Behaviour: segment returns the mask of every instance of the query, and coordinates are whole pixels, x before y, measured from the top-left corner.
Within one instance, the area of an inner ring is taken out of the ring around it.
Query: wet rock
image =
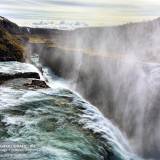
[[[41,89],[50,88],[46,83],[45,81],[40,80],[32,78],[16,78],[18,79],[13,79],[6,81],[5,81],[0,85],[3,87],[7,87],[18,90],[34,90]]]
[[[18,78],[31,78],[40,79],[40,77],[38,73],[34,72],[26,72],[24,73],[18,73],[12,74],[4,73],[0,73],[0,84],[5,81]]]
[[[46,83],[45,81],[39,80],[33,80],[29,83],[25,83],[24,86],[31,88],[37,89],[42,88],[49,88],[49,87]]]

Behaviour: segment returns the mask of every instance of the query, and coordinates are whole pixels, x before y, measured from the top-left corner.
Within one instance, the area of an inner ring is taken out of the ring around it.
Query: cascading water
[[[122,60],[103,60],[97,61],[94,69],[92,65],[88,67],[87,65],[82,66],[81,70],[85,70],[86,72],[92,74],[92,79],[88,78],[82,82],[81,77],[77,85],[78,90],[85,96],[89,98],[91,102],[99,107],[102,112],[114,122],[126,133],[131,145],[137,154],[141,155],[146,158],[159,159],[160,155],[159,156],[160,150],[159,151],[160,138],[159,134],[160,127],[160,123],[159,96],[159,70],[160,64],[156,63],[145,62],[139,61],[135,58],[131,57],[130,59],[127,55],[127,58]],[[92,71],[90,68],[92,66]]]
[[[145,23],[124,25],[116,27],[97,28],[77,29],[73,34],[71,33],[62,36],[59,46],[63,46],[62,49],[56,48],[45,51],[41,54],[42,60],[58,74],[74,82],[74,87],[76,90],[93,104],[99,108],[101,112],[121,129],[129,140],[132,147],[137,154],[145,158],[151,158],[159,160],[160,154],[160,138],[159,134],[160,128],[160,116],[159,102],[160,98],[159,93],[160,89],[159,84],[159,37],[157,36],[160,32],[160,22],[158,18],[157,20]]]
[[[159,143],[160,145],[160,137],[158,133],[159,131],[159,91],[159,64],[153,63],[148,63],[140,62],[136,60],[130,61],[130,59],[125,59],[127,60],[117,62],[109,63],[110,66],[107,66],[105,72],[103,72],[105,78],[109,84],[112,97],[112,103],[111,107],[108,111],[107,108],[103,108],[105,113],[123,129],[127,134],[130,140],[131,145],[132,145],[137,153],[146,157],[151,157],[156,159],[159,158],[160,148]],[[105,101],[104,104],[108,104]]]
[[[44,68],[44,78],[48,80],[48,84],[53,88],[36,90],[22,89],[19,90],[15,83],[7,83],[8,86],[2,85],[0,88],[0,103],[1,109],[0,119],[1,128],[0,132],[1,136],[1,153],[0,155],[2,160],[8,160],[12,158],[13,160],[28,159],[48,160],[52,159],[59,160],[80,160],[84,159],[95,160],[138,160],[139,158],[133,154],[127,142],[127,141],[117,127],[115,126],[98,111],[99,110],[75,93],[63,87],[65,85],[60,86],[56,81],[60,79],[54,79],[55,83],[55,87],[52,83],[54,75],[47,71],[47,68]],[[1,62],[1,72],[13,72],[24,72],[29,70],[39,72],[32,65],[15,62],[10,65],[11,62]],[[15,155],[15,149],[8,150],[2,147],[8,145],[20,145]],[[25,70],[21,69],[25,67]]]

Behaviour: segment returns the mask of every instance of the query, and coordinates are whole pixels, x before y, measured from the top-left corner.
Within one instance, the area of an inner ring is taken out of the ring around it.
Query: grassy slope
[[[12,61],[14,60],[19,61],[23,61],[24,59],[24,49],[22,45],[21,44],[20,40],[18,40],[15,36],[10,34],[10,33],[5,30],[0,28],[0,61],[6,61],[10,60]]]

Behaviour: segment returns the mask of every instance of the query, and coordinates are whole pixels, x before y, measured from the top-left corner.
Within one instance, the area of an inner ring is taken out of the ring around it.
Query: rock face
[[[3,29],[7,30],[9,33],[14,34],[20,34],[21,32],[21,30],[19,26],[5,18],[1,16],[0,17],[0,28]]]
[[[38,73],[32,72],[28,72],[26,73],[20,73],[10,74],[4,73],[0,73],[0,81],[5,81],[18,78],[33,78],[40,79],[40,77]]]
[[[20,41],[14,36],[9,33],[9,32],[5,30],[0,28],[0,61],[24,61],[24,51],[23,46],[22,46]]]
[[[27,33],[28,35],[28,31],[27,27],[24,29],[23,29],[16,24],[3,17],[0,16],[0,61],[21,61],[21,62],[25,60],[24,51],[25,53],[24,48],[25,44],[28,42],[28,38]]]

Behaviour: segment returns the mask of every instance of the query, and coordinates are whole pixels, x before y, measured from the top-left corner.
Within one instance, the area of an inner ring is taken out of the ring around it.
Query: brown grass
[[[25,60],[23,58],[24,49],[20,41],[20,40],[17,39],[16,36],[12,35],[5,30],[4,29],[0,29],[0,60],[12,60],[21,61]]]

